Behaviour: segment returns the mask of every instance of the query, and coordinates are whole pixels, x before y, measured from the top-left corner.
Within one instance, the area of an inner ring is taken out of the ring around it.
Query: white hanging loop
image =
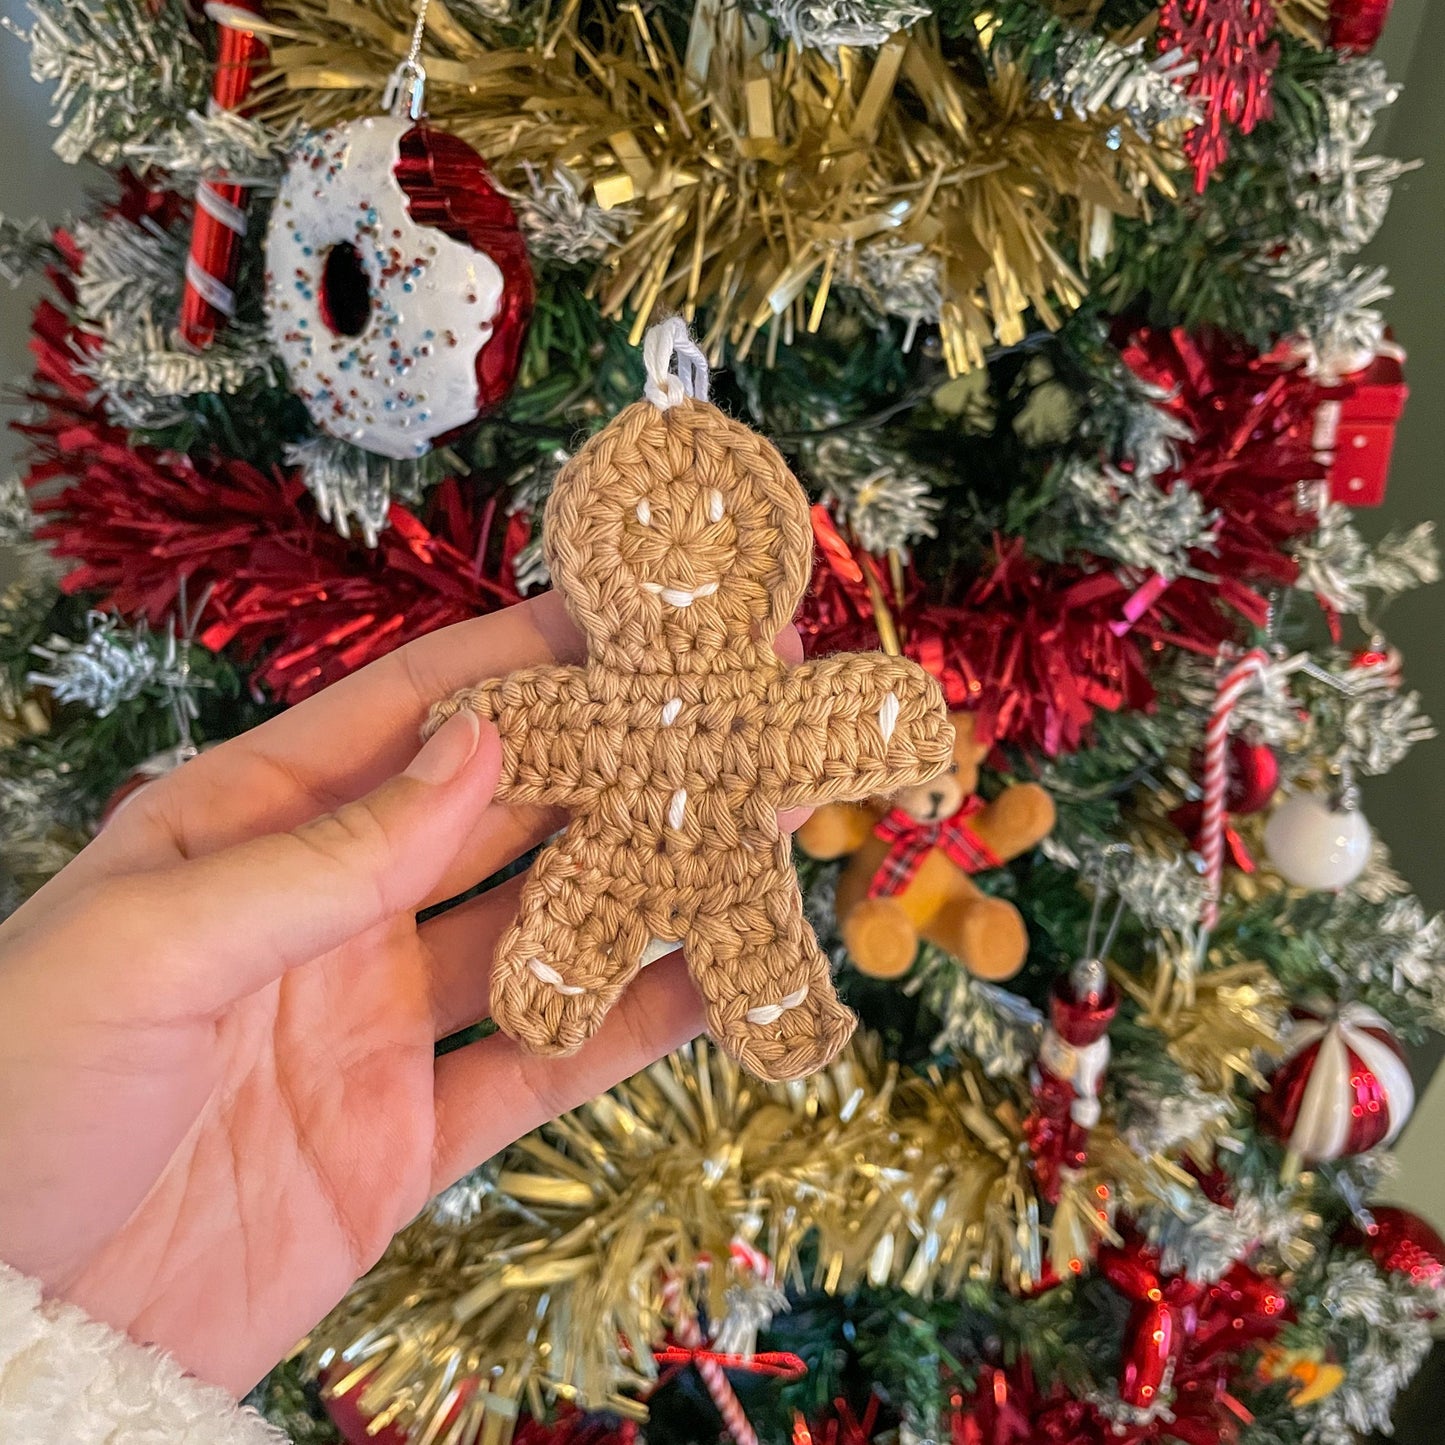
[[[642,343],[647,378],[645,389],[645,397],[662,411],[677,406],[687,399],[707,401],[709,392],[709,368],[705,356],[690,335],[685,322],[679,317],[672,317],[649,328]],[[676,372],[671,369],[675,360]]]

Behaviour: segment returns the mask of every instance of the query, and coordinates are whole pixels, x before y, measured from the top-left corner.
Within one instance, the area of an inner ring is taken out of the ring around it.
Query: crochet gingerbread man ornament
[[[706,365],[680,320],[654,327],[645,340],[647,398],[624,410],[561,471],[546,508],[545,548],[553,577],[588,645],[584,666],[539,666],[479,684],[433,709],[432,729],[459,708],[472,707],[498,725],[504,748],[499,798],[520,803],[560,805],[573,814],[569,829],[541,852],[523,888],[519,916],[497,947],[490,990],[497,1026],[536,1052],[567,1055],[589,1038],[647,959],[680,942],[707,1008],[709,1032],[747,1070],[766,1081],[800,1078],[827,1064],[847,1042],[857,1021],[835,996],[829,964],[805,919],[780,808],[865,798],[926,781],[948,767],[953,739],[938,683],[911,661],[881,654],[836,655],[789,668],[776,656],[772,641],[793,615],[810,577],[812,546],[807,499],[774,447],[706,402]]]

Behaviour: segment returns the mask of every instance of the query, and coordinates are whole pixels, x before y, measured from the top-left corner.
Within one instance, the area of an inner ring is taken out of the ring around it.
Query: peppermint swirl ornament
[[[1386,1021],[1373,1009],[1351,1001],[1334,1012],[1299,1011],[1289,1038],[1289,1052],[1258,1103],[1261,1122],[1299,1158],[1308,1163],[1325,1162],[1360,1154],[1376,1146],[1393,1142],[1410,1116],[1414,1103],[1413,1082],[1401,1047]]]
[[[379,114],[348,122],[308,138],[293,157],[276,199],[267,240],[266,300],[271,338],[296,390],[319,429],[371,452],[396,459],[417,458],[505,398],[515,379],[534,294],[526,246],[509,203],[493,184],[479,155],[461,140],[404,117]]]

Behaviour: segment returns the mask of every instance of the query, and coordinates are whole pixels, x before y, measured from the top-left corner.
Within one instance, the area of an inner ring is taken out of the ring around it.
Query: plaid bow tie
[[[874,827],[874,835],[890,844],[889,851],[875,873],[867,897],[894,896],[902,892],[912,880],[926,855],[939,847],[967,875],[1002,866],[1002,861],[965,820],[982,810],[985,804],[978,796],[969,796],[948,819],[931,822],[919,821],[902,808],[892,808]]]

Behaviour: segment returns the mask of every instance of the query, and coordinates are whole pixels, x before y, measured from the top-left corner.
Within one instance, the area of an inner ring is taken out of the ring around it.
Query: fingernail
[[[450,717],[423,746],[402,776],[431,785],[445,784],[455,779],[475,754],[480,736],[480,728],[477,716],[470,708],[463,708]]]

